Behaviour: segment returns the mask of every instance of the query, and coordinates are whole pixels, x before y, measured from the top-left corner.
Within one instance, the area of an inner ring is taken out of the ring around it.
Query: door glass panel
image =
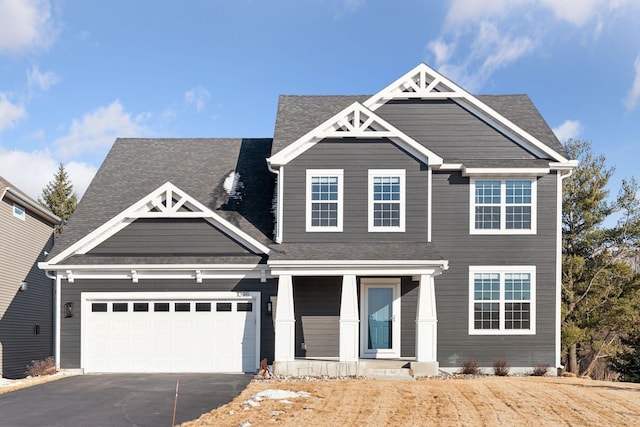
[[[374,288],[372,287],[368,289],[368,349],[391,349],[392,345],[393,293],[393,288]]]

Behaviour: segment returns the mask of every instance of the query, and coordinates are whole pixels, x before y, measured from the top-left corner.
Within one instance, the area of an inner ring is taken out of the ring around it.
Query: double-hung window
[[[405,232],[405,170],[369,170],[368,180],[369,220],[368,230],[371,232]]]
[[[307,170],[306,183],[306,231],[315,232],[341,232],[343,227],[343,170]]]
[[[534,234],[536,230],[536,179],[471,179],[470,220],[470,234]]]
[[[469,299],[469,334],[535,334],[535,267],[529,266],[510,266],[506,267],[472,266],[470,270]]]

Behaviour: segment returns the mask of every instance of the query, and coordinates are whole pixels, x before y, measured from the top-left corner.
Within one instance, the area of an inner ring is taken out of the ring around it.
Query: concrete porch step
[[[411,369],[407,368],[367,368],[365,371],[365,376],[369,378],[379,379],[400,380],[414,380]]]

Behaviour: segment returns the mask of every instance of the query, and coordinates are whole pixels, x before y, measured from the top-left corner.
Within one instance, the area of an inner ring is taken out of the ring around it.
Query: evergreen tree
[[[73,186],[62,163],[60,163],[57,171],[53,178],[42,191],[42,197],[37,201],[63,220],[63,224],[69,219],[75,210],[77,205],[77,196],[73,190]],[[58,232],[62,232],[62,226],[59,226]]]
[[[569,140],[566,145],[570,158],[578,159],[580,163],[571,177],[563,182],[563,269],[562,292],[562,340],[567,370],[576,373],[590,375],[597,369],[606,369],[606,362],[621,349],[620,338],[630,333],[629,328],[640,312],[640,281],[636,270],[630,264],[636,256],[640,234],[640,204],[637,198],[638,186],[634,179],[622,182],[621,190],[614,200],[607,201],[608,192],[606,188],[614,168],[606,168],[604,155],[594,156],[588,141]]]

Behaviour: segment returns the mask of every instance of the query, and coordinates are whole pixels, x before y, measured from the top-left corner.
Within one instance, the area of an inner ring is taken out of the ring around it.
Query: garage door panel
[[[220,301],[189,301],[185,299],[158,303],[150,296],[147,301],[109,301],[109,294],[104,294],[104,299],[100,298],[83,302],[84,313],[82,321],[83,333],[83,365],[86,372],[230,372],[253,371],[256,367],[256,315],[253,302],[230,300]],[[109,308],[105,311],[92,311],[91,306],[95,303]],[[132,307],[147,307],[149,311],[133,311]],[[113,312],[114,307],[119,307],[119,311]],[[179,309],[188,311],[174,311]]]

